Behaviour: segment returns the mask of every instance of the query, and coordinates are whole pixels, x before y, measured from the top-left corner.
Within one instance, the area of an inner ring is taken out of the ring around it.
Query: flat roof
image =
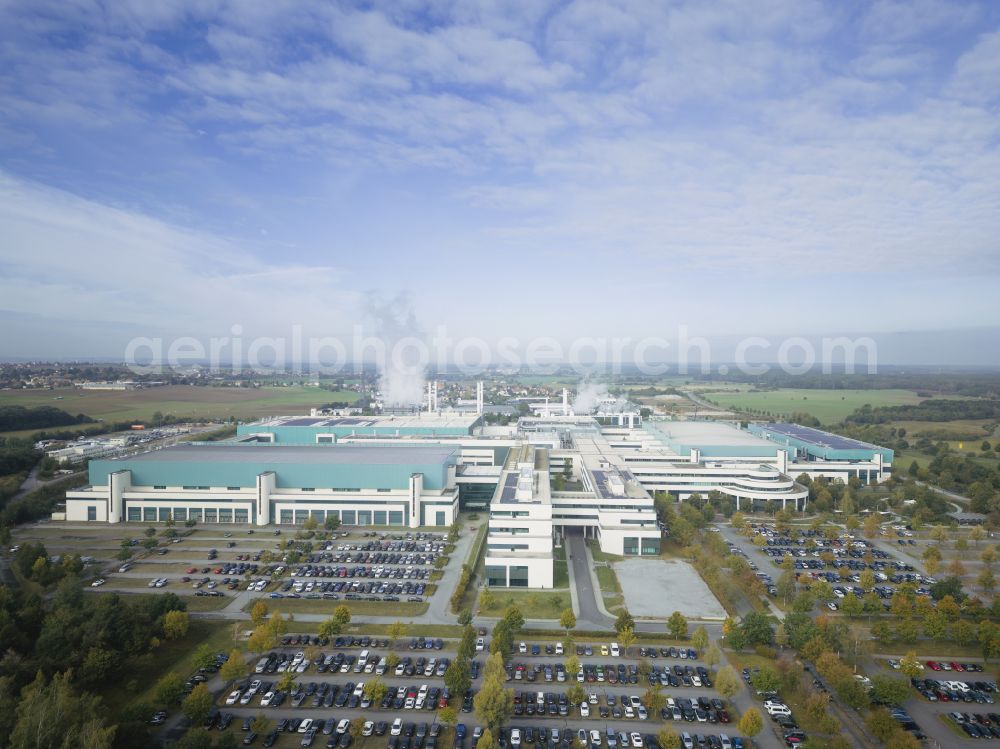
[[[762,428],[772,432],[796,439],[809,444],[839,450],[877,449],[875,445],[851,438],[833,434],[817,429],[790,423],[770,423],[762,425]]]
[[[259,443],[187,443],[138,454],[109,459],[109,462],[135,463],[176,462],[201,463],[256,463],[346,465],[354,464],[383,465],[411,464],[415,463],[432,464],[444,463],[456,452],[456,448],[435,445],[415,444],[411,446],[398,445],[290,445]]]
[[[646,422],[644,426],[660,432],[672,441],[687,445],[738,445],[774,447],[773,443],[729,424],[713,421],[679,421],[659,422]]]
[[[406,428],[471,428],[479,418],[479,414],[447,411],[434,413],[424,412],[402,415],[353,416],[342,417],[334,416],[318,416],[290,415],[267,418],[253,423],[253,425],[264,427],[294,426],[311,427],[355,427],[360,428],[371,427]]]

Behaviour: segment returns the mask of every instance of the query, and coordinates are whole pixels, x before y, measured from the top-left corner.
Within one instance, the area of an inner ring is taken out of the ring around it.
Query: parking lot
[[[282,548],[295,529],[258,529],[216,528],[180,529],[177,539],[158,537],[159,547],[147,552],[140,544],[143,528],[127,527],[124,534],[133,538],[134,559],[124,563],[113,559],[120,548],[121,529],[118,544],[95,533],[94,561],[95,589],[134,593],[150,588],[167,589],[179,595],[217,600],[217,604],[200,604],[200,608],[245,607],[257,596],[290,601],[282,606],[292,611],[307,604],[296,599],[380,603],[405,603],[399,613],[420,614],[438,587],[431,579],[442,574],[436,565],[446,545],[444,534],[402,530],[394,532],[350,528],[336,532],[331,540],[297,538],[295,549]],[[84,531],[39,527],[28,532],[43,542],[51,554],[78,552]]]
[[[695,619],[725,619],[725,610],[694,568],[687,562],[679,560],[647,559],[637,557],[614,563],[614,568],[625,598],[626,606],[633,616],[661,618],[666,619],[675,611],[679,611],[687,617]]]
[[[388,669],[389,641],[346,636],[325,642],[310,635],[308,640],[293,640],[249,665],[253,674],[222,692],[212,726],[247,727],[244,738],[250,735],[250,719],[262,712],[274,721],[269,733],[250,742],[278,741],[293,732],[296,738],[336,746],[353,741],[344,720],[364,732],[366,721],[373,737],[384,735],[387,749],[437,749],[446,740],[449,749],[470,747],[479,727],[473,709],[473,698],[480,685],[484,653],[478,653],[471,667],[472,688],[464,695],[448,695],[443,676],[454,654],[454,642],[419,638],[400,641],[395,648],[400,663]],[[739,716],[711,688],[713,673],[687,649],[669,648],[633,648],[628,657],[612,657],[609,643],[577,645],[581,669],[576,675],[564,672],[567,653],[557,654],[557,643],[515,643],[506,678],[515,695],[514,711],[500,738],[503,746],[569,747],[582,731],[590,748],[619,749],[623,746],[658,747],[655,736],[663,723],[692,738],[692,746],[741,746],[734,724]],[[644,703],[644,692],[651,683],[661,684],[667,704],[652,715]],[[436,725],[436,709],[449,704],[459,711],[459,725],[453,729]],[[377,677],[386,687],[386,694],[376,702],[365,697],[364,683]],[[582,704],[569,704],[567,689],[576,682],[586,694]],[[284,693],[276,688],[285,674],[293,672],[296,686]]]

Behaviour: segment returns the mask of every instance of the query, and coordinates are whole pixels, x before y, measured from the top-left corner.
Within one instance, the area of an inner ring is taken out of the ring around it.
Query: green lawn
[[[571,605],[572,600],[569,590],[541,591],[516,591],[504,589],[491,589],[496,601],[495,605],[487,609],[482,607],[482,596],[479,601],[479,614],[486,617],[501,616],[508,605],[512,603],[518,606],[526,619],[558,619],[563,610]]]
[[[246,420],[272,415],[300,413],[329,402],[357,401],[358,395],[355,391],[330,391],[310,386],[243,388],[222,388],[176,385],[131,391],[87,391],[70,388],[50,390],[21,390],[0,392],[0,406],[17,405],[28,407],[44,405],[60,408],[74,415],[80,413],[106,421],[149,420],[155,412],[199,420],[223,419],[232,416]],[[15,434],[29,434],[39,430],[24,430]],[[78,425],[82,428],[94,425]]]
[[[726,407],[760,410],[786,416],[794,412],[809,413],[825,424],[832,424],[840,421],[861,406],[869,404],[873,407],[916,404],[922,400],[914,391],[899,389],[874,390],[794,389],[781,389],[773,391],[754,392],[747,390],[708,393],[705,398]]]
[[[601,591],[607,593],[621,593],[621,589],[615,572],[611,567],[601,566],[597,566],[595,570]]]
[[[562,560],[554,560],[553,575],[553,588],[569,588],[569,578],[567,562]]]
[[[279,611],[283,613],[311,613],[332,615],[334,609],[341,605],[346,605],[352,614],[380,616],[396,616],[403,618],[422,615],[428,609],[428,602],[420,603],[404,601],[396,602],[378,602],[365,600],[357,601],[353,600],[297,599],[283,598],[285,599],[264,599],[272,611]],[[248,612],[257,599],[252,599],[243,609]]]

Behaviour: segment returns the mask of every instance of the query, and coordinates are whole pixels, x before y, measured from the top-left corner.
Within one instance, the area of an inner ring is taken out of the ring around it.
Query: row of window
[[[626,556],[643,555],[659,555],[660,551],[660,539],[656,537],[651,538],[625,537],[623,540],[623,552]]]
[[[485,571],[488,586],[507,587],[528,587],[528,566],[521,566],[487,565]]]
[[[404,525],[404,513],[400,510],[329,510],[315,509],[311,510],[295,509],[280,509],[278,521],[280,525],[298,525],[303,524],[312,516],[320,525],[324,524],[327,518],[338,518],[341,524],[353,526],[358,525]]]
[[[131,522],[166,522],[170,520],[177,522],[185,522],[189,520],[207,523],[230,523],[245,524],[249,522],[249,510],[238,508],[199,508],[132,506],[126,505],[126,521]],[[96,508],[88,507],[88,520],[96,519]],[[91,516],[92,508],[95,516]]]

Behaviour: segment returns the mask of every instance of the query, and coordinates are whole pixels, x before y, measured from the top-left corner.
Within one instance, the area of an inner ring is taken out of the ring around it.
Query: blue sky
[[[1000,6],[992,2],[814,2],[803,0],[744,2],[401,2],[370,5],[293,1],[8,0],[0,10],[0,356],[117,356],[132,335],[222,335],[239,323],[249,335],[283,335],[296,323],[312,334],[343,335],[364,316],[368,298],[405,295],[421,328],[484,337],[668,335],[680,324],[703,336],[867,334],[1000,326]],[[996,350],[970,346],[964,361],[1000,363]],[[897,355],[902,361],[935,360],[918,342]]]

